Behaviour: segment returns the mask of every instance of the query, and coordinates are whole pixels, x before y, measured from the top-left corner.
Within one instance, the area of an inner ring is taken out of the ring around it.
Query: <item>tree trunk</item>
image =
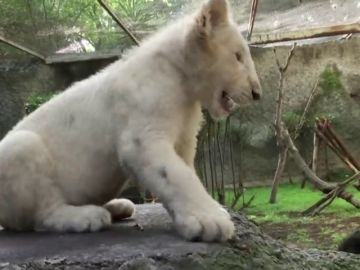
[[[272,185],[271,193],[269,201],[269,203],[273,204],[276,203],[277,194],[279,183],[281,179],[281,177],[284,171],[287,159],[287,156],[288,148],[283,148],[279,154],[278,164],[277,167],[274,177]]]

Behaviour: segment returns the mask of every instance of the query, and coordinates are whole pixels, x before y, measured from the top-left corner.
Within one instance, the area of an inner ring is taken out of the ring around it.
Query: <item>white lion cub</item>
[[[96,231],[106,228],[111,224],[111,216],[130,216],[135,206],[127,200],[113,200],[130,174],[142,185],[158,196],[171,216],[179,233],[188,240],[225,241],[234,235],[234,226],[228,213],[207,193],[194,170],[193,165],[196,145],[196,136],[201,123],[201,105],[207,109],[214,118],[225,117],[238,105],[261,98],[261,88],[248,47],[232,19],[227,0],[207,0],[195,15],[188,17],[165,28],[142,43],[140,47],[132,50],[128,55],[91,77],[75,84],[18,123],[0,143],[0,223],[5,229],[20,230],[71,231],[75,232]]]

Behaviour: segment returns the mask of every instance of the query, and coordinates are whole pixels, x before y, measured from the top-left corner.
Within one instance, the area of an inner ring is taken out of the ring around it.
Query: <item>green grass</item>
[[[269,204],[269,198],[271,190],[271,187],[255,187],[246,189],[244,199],[247,202],[251,197],[255,195],[255,198],[247,209],[245,210],[249,217],[259,223],[268,222],[273,222],[273,223],[289,221],[289,214],[299,213],[311,206],[323,197],[323,193],[312,189],[309,185],[303,189],[301,189],[299,184],[283,184],[279,186],[276,204]],[[334,213],[338,216],[360,216],[360,211],[342,199],[335,199],[335,201],[321,213]],[[230,190],[226,195],[227,202],[231,202],[233,198],[233,194]],[[360,199],[360,193],[351,187],[349,191],[353,192],[358,199]],[[235,208],[241,208],[243,202],[241,198]],[[301,221],[305,222],[309,218],[303,217]]]
[[[248,217],[257,223],[268,233],[274,237],[301,247],[326,249],[335,250],[343,238],[358,228],[359,224],[360,211],[352,205],[341,199],[335,199],[333,203],[315,217],[304,217],[301,212],[313,205],[324,196],[321,192],[312,189],[309,185],[302,190],[299,184],[283,184],[279,186],[277,204],[269,204],[269,198],[272,187],[256,187],[246,189],[244,197],[240,199],[235,208],[241,209],[244,200],[246,203],[251,197],[256,196],[251,204],[244,211]],[[234,196],[232,191],[226,192],[226,201],[230,206]],[[352,192],[356,198],[360,199],[360,192],[351,186],[348,191]]]
[[[314,241],[309,234],[306,229],[300,229],[298,230],[297,230],[287,236],[286,240],[292,242],[299,242],[309,244],[314,244]]]

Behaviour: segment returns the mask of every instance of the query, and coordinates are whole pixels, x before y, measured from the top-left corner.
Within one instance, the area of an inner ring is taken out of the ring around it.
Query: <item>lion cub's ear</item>
[[[210,35],[211,31],[215,28],[224,24],[227,24],[229,20],[229,9],[227,0],[208,0],[203,6],[197,19],[197,22],[199,29],[201,35]]]

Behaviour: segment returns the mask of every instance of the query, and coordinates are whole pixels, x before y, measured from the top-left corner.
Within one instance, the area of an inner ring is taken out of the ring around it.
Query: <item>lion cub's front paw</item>
[[[213,206],[213,207],[205,209],[189,209],[189,211],[185,211],[175,212],[175,216],[174,219],[176,228],[180,234],[184,237],[189,240],[195,241],[199,241],[199,240],[208,242],[217,241],[223,242],[233,237],[235,230],[234,224],[231,220],[230,216],[226,210],[218,205]]]

